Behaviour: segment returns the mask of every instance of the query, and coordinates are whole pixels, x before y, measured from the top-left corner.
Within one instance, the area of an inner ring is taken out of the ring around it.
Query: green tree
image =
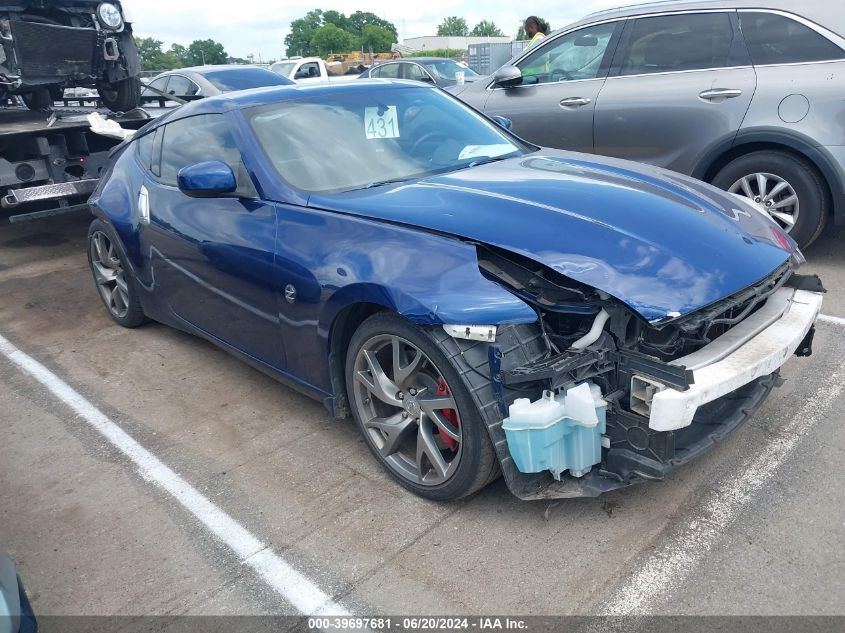
[[[394,24],[377,16],[370,12],[355,11],[348,18],[348,30],[352,33],[359,36],[363,36],[363,31],[365,26],[369,25],[385,29],[390,32],[393,38],[391,42],[398,42],[398,32]]]
[[[352,34],[332,24],[325,24],[316,30],[310,44],[310,51],[320,56],[325,56],[331,53],[346,53],[353,49],[355,45],[355,40]]]
[[[178,60],[180,66],[185,66],[190,65],[189,57],[187,48],[180,44],[173,44],[168,52],[171,55]]]
[[[420,51],[416,51],[406,56],[411,58],[416,57],[446,57],[456,59],[462,58],[466,55],[467,51],[464,49],[439,48],[437,49],[432,49]]]
[[[222,44],[211,39],[195,40],[187,47],[187,59],[189,64],[193,66],[206,65],[223,64],[227,63],[228,56]]]
[[[136,38],[136,42],[141,56],[142,68],[146,70],[161,71],[174,69],[182,66],[181,60],[169,51],[163,51],[163,42],[154,38]]]
[[[502,37],[505,35],[494,22],[487,20],[483,20],[476,24],[470,33],[471,36],[490,37]]]
[[[469,33],[469,29],[466,20],[457,16],[451,16],[445,18],[438,27],[437,32],[437,36],[467,36]]]
[[[384,29],[390,33],[390,44],[398,40],[398,34],[395,25],[369,12],[356,11],[348,16],[336,10],[328,10],[314,9],[301,18],[291,21],[291,32],[286,36],[284,42],[288,56],[300,55],[306,56],[323,54],[312,46],[316,33],[326,25],[331,25],[353,37],[348,43],[334,31],[330,30],[333,38],[341,38],[340,43],[345,44],[342,49],[332,48],[337,52],[341,50],[345,52],[362,47],[367,48],[372,44],[374,50],[383,48],[384,35],[373,31],[365,38],[364,30],[367,25]],[[323,42],[329,35],[321,35],[317,42]],[[390,50],[389,46],[383,50]]]
[[[364,24],[360,38],[360,43],[364,50],[377,53],[390,51],[395,40],[394,34],[385,28],[369,24]]]
[[[291,31],[285,38],[284,43],[286,47],[286,52],[289,57],[296,55],[308,56],[312,54],[311,48],[311,42],[316,32],[323,24],[323,12],[319,8],[308,12],[304,17],[291,21]]]
[[[343,30],[353,32],[348,18],[342,13],[335,10],[328,10],[323,12],[322,13],[322,24],[332,24]]]

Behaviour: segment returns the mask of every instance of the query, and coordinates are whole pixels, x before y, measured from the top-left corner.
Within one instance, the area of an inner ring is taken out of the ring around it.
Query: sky
[[[289,33],[290,22],[315,8],[338,10],[348,15],[358,10],[371,12],[394,23],[399,31],[399,39],[436,34],[437,26],[445,16],[456,15],[466,18],[470,28],[481,19],[491,19],[509,36],[514,37],[522,19],[532,14],[545,18],[555,30],[593,11],[631,3],[631,0],[578,0],[572,1],[534,0],[528,3],[498,0],[468,2],[463,0],[427,0],[418,3],[393,0],[349,0],[342,2],[315,0],[247,0],[240,2],[217,0],[123,0],[124,6],[129,10],[136,35],[163,40],[168,48],[173,42],[185,45],[196,39],[210,38],[222,42],[230,56],[246,58],[250,53],[263,60],[276,59],[284,55],[283,39]]]

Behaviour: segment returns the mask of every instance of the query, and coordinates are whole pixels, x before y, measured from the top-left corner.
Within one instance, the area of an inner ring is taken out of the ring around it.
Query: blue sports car
[[[512,493],[524,499],[589,496],[644,480],[655,480],[702,452],[748,418],[778,383],[778,370],[793,354],[808,356],[823,290],[819,278],[795,273],[804,260],[794,242],[752,203],[685,176],[638,164],[536,147],[438,89],[412,82],[365,81],[244,91],[190,103],[150,123],[117,149],[93,197],[88,255],[97,289],[114,321],[132,328],[152,319],[206,338],[268,374],[324,402],[333,416],[354,418],[374,456],[398,482],[419,495],[443,501],[469,495],[503,474]]]

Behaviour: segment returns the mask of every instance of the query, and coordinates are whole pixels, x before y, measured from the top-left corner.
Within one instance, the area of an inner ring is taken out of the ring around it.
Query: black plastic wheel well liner
[[[350,305],[342,309],[334,319],[329,336],[329,367],[331,384],[334,395],[333,407],[330,408],[336,418],[345,418],[352,415],[346,390],[345,371],[346,356],[349,344],[356,330],[365,320],[376,313],[388,311],[383,305],[362,302]]]

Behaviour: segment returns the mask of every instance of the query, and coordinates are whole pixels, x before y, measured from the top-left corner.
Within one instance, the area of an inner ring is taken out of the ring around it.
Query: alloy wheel
[[[768,214],[788,233],[795,227],[799,214],[799,200],[795,189],[782,177],[768,173],[755,173],[743,177],[738,180],[729,188],[729,192],[747,197],[755,203]]]
[[[129,310],[129,290],[123,266],[115,246],[111,239],[103,231],[96,231],[90,236],[89,248],[93,271],[98,289],[104,302],[112,314],[119,318],[125,317]]]
[[[370,440],[389,467],[398,475],[416,484],[431,486],[443,484],[455,474],[462,454],[463,434],[455,400],[443,375],[425,353],[401,336],[385,334],[370,338],[362,345],[355,358],[354,369],[353,403]]]

